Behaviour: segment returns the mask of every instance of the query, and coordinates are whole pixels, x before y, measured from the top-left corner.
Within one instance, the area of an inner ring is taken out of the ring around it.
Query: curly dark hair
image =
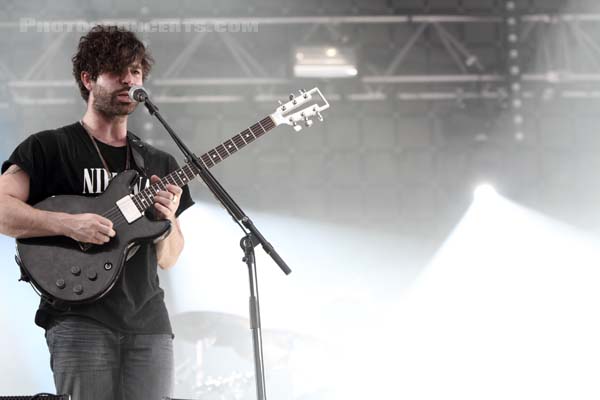
[[[92,80],[96,80],[100,74],[107,72],[112,73],[120,73],[126,70],[127,66],[137,61],[141,63],[144,81],[149,74],[154,60],[142,42],[138,39],[134,33],[117,26],[96,25],[84,36],[80,37],[77,53],[72,57],[73,69],[73,75],[78,85],[82,97],[87,103],[89,96],[89,92],[81,80],[81,73],[85,71],[89,73]]]

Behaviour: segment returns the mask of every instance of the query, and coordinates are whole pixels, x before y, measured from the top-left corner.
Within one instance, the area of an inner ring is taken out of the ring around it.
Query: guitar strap
[[[144,159],[142,152],[143,152],[144,145],[140,138],[134,134],[128,131],[127,137],[130,144],[129,148],[133,158],[135,164],[138,170],[142,175],[146,176],[146,173]]]

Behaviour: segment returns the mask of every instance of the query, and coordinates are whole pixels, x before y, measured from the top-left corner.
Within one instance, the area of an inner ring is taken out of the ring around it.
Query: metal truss
[[[456,24],[506,24],[508,16],[426,15],[404,16],[400,15],[382,16],[325,16],[246,18],[204,18],[132,20],[107,20],[99,22],[141,27],[178,27],[183,30],[190,26],[215,26],[231,24],[254,24],[284,27],[293,26],[307,26],[303,40],[309,39],[318,29],[326,29],[334,40],[340,38],[339,28],[346,25],[410,24],[412,32],[386,64],[375,66],[360,62],[361,75],[356,79],[352,93],[333,93],[334,98],[355,101],[376,101],[389,99],[410,100],[460,98],[469,93],[470,98],[503,98],[499,91],[473,90],[473,84],[484,84],[507,88],[514,84],[509,71],[498,71],[497,66],[485,65],[484,58],[453,34],[450,26]],[[236,102],[251,99],[257,102],[270,101],[285,88],[297,84],[294,79],[276,76],[266,68],[263,61],[232,34],[225,32],[197,33],[181,50],[160,76],[153,78],[151,85],[156,91],[157,99],[167,103],[192,102]],[[564,86],[600,82],[600,43],[589,30],[589,26],[600,20],[600,14],[533,14],[517,16],[521,43],[534,39],[539,42],[538,70],[519,71],[519,83],[535,85],[564,85],[556,90],[565,98],[597,98],[598,92],[592,88],[583,90]],[[25,72],[16,74],[0,62],[0,82],[11,95],[14,102],[21,105],[50,105],[75,103],[75,98],[59,94],[61,89],[72,89],[75,85],[73,81],[43,76],[44,66],[55,57],[68,35],[78,35],[76,27],[88,22],[75,20],[65,21],[52,21],[56,26],[71,27],[64,32],[52,34],[55,38]],[[440,40],[445,55],[453,67],[453,72],[442,74],[402,74],[398,73],[426,32]],[[205,76],[183,76],[185,68],[209,41],[216,41],[239,69],[239,75],[227,77]],[[261,94],[232,94],[206,95],[210,87],[229,88],[234,91],[244,88],[256,88]],[[0,22],[0,30],[13,30],[24,28],[17,22]],[[160,43],[152,30],[144,31],[144,36],[155,43]],[[44,90],[48,95],[32,97],[25,95],[32,90]],[[335,90],[349,81],[327,82]],[[180,94],[181,88],[206,92]],[[523,98],[535,98],[534,91],[523,92]],[[446,85],[444,90],[431,90],[433,84]],[[401,85],[410,85],[412,92],[400,91]],[[422,85],[424,89],[415,91],[414,85]],[[454,85],[457,89],[448,90],[447,85]]]

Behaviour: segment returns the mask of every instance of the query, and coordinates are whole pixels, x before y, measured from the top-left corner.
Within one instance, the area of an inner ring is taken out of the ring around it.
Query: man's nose
[[[129,71],[126,71],[121,77],[121,83],[126,85],[129,86],[133,86],[134,82],[134,78],[133,74]]]

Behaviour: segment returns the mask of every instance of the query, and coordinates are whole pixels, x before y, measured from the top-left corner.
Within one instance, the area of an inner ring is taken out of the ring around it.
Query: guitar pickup
[[[127,221],[130,224],[138,219],[142,217],[142,214],[134,202],[131,195],[127,195],[116,202],[117,206]]]

